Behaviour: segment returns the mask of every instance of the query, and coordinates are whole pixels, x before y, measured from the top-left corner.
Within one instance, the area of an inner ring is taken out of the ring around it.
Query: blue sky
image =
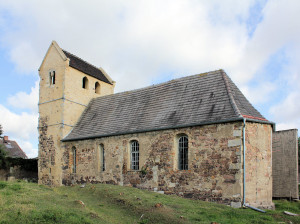
[[[131,0],[127,1],[116,0],[108,1],[89,0],[84,2],[67,0],[61,1],[16,0],[12,1],[0,0],[0,122],[3,126],[5,134],[17,141],[30,158],[37,156],[38,141],[37,130],[38,109],[38,69],[52,40],[56,40],[60,47],[67,50],[97,66],[102,67],[117,83],[116,92],[134,89],[180,77],[220,69],[224,69],[256,108],[268,119],[276,123],[277,130],[296,128],[300,129],[300,106],[298,102],[300,97],[300,17],[300,1],[294,0],[281,1],[277,0],[262,1],[250,0],[238,1],[230,0],[218,1],[172,0],[160,1],[156,0],[146,1]]]

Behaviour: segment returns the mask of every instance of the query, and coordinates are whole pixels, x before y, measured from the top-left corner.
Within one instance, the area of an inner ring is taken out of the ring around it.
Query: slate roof
[[[243,117],[253,121],[274,124],[264,118],[250,103],[223,70],[219,70],[202,74],[190,76],[169,81],[161,84],[155,85],[140,89],[99,97],[92,100],[71,132],[63,141],[77,140],[124,134],[167,129],[226,122],[243,119]]]
[[[16,141],[10,140],[5,140],[0,139],[0,144],[4,145],[4,151],[8,152],[7,153],[7,156],[14,158],[22,158],[26,159],[28,158],[27,156],[20,147],[17,143]]]
[[[62,50],[66,57],[70,59],[70,64],[69,62],[70,67],[74,68],[93,77],[98,79],[109,84],[112,84],[106,77],[100,69],[92,65],[78,57],[72,54],[65,50]]]

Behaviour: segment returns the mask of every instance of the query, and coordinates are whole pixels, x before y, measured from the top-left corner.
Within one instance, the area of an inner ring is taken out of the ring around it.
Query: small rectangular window
[[[101,167],[101,171],[105,171],[105,152],[104,147],[101,143],[100,148],[100,155]]]
[[[55,85],[55,71],[51,71],[50,73],[49,71],[50,85]]]
[[[73,150],[73,173],[76,173],[76,164],[77,166],[76,162],[76,158],[77,160],[76,155],[76,149],[74,146],[72,152]]]

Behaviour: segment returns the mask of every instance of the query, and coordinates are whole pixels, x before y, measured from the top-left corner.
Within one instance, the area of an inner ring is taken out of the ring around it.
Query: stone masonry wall
[[[248,122],[246,124],[246,202],[255,207],[268,208],[274,208],[274,204],[272,202],[272,156],[271,152],[272,144],[272,128],[270,124],[264,124]]]
[[[167,194],[176,194],[185,197],[218,202],[228,204],[236,202],[240,206],[242,197],[241,150],[242,122],[234,123],[220,124],[197,127],[168,130],[101,138],[97,139],[68,142],[63,143],[64,152],[63,157],[63,184],[90,182],[94,183],[99,182],[116,184],[130,186],[152,190],[156,189]],[[189,141],[188,146],[189,170],[178,170],[177,136],[180,134],[187,134]],[[136,171],[130,170],[130,140],[138,140],[140,147],[140,170]],[[101,170],[100,150],[99,145],[104,144],[105,154],[105,171]],[[76,158],[76,174],[73,173],[73,158],[72,147],[75,146],[77,151]]]
[[[39,184],[54,185],[58,186],[62,184],[62,169],[63,165],[62,158],[64,150],[61,146],[61,141],[71,130],[92,98],[114,93],[114,85],[107,84],[69,66],[69,59],[65,60],[62,56],[62,52],[56,44],[52,43],[39,70],[40,80],[39,105],[39,160],[38,164]],[[49,71],[55,71],[55,84],[50,84]],[[88,88],[82,89],[82,80],[86,76],[89,82]],[[95,93],[95,84],[97,81],[100,85],[100,93]]]
[[[298,129],[293,129],[289,130],[279,131],[273,132],[273,150],[272,154],[273,168],[273,197],[294,198],[299,198],[298,181]]]

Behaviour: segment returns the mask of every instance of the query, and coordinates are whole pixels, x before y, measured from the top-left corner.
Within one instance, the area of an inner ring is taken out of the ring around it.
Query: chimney
[[[4,136],[3,138],[4,142],[8,141],[8,136]]]

